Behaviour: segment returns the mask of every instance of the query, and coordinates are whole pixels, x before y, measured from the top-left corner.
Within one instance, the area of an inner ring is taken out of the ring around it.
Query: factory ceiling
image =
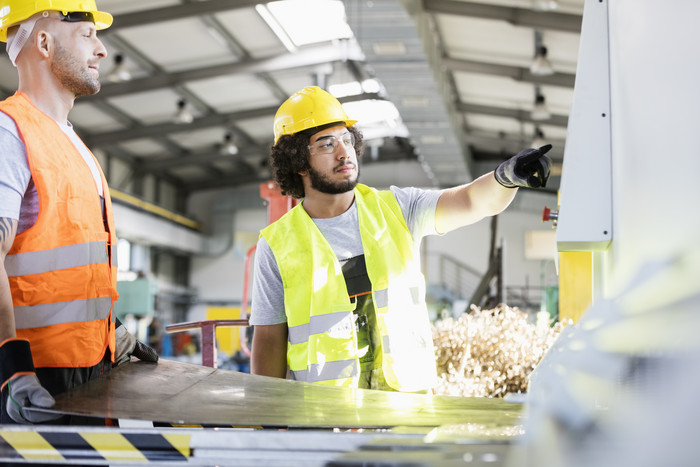
[[[290,94],[307,85],[320,85],[341,99],[351,117],[358,119],[367,140],[364,167],[385,167],[401,185],[401,170],[415,171],[405,184],[442,187],[463,183],[489,171],[511,154],[531,145],[536,136],[554,145],[555,171],[548,189],[556,191],[574,85],[583,0],[290,0],[268,3],[246,0],[97,0],[98,7],[115,15],[112,27],[99,33],[110,54],[101,64],[102,90],[96,95],[79,99],[69,117],[80,135],[111,171],[121,170],[109,177],[113,186],[142,196],[144,176],[172,185],[180,200],[197,191],[269,180],[267,157],[272,140],[272,119],[277,108]],[[17,76],[5,54],[0,59],[0,92],[9,95],[17,88]],[[532,67],[537,51],[545,51],[552,70]],[[533,112],[539,99],[548,109]]]

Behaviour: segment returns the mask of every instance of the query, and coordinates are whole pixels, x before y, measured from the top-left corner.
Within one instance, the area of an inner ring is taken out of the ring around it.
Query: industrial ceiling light
[[[533,141],[532,140],[531,147],[534,148],[538,148],[547,144],[547,141],[545,140],[545,136],[543,132],[539,126],[538,125],[535,129]]]
[[[224,136],[224,141],[221,148],[221,154],[223,155],[232,156],[238,154],[239,150],[237,146],[234,141],[233,135],[231,132],[227,132]]]
[[[173,117],[173,122],[179,124],[189,124],[193,122],[194,118],[193,113],[189,110],[186,99],[179,99],[177,103],[177,110]]]
[[[532,63],[530,67],[530,71],[533,75],[542,76],[552,75],[554,72],[552,65],[547,56],[548,51],[543,42],[542,33],[536,29],[534,33],[535,41],[535,55]]]
[[[348,96],[353,96],[362,94],[362,84],[358,81],[354,81],[350,82],[333,84],[328,86],[328,92],[336,98],[340,98]]]
[[[533,75],[542,76],[552,75],[554,72],[554,70],[551,63],[547,57],[547,46],[542,45],[537,48],[535,56],[532,63],[530,67],[530,71]]]
[[[532,9],[538,11],[550,11],[554,10],[558,8],[558,2],[555,0],[532,0]]]
[[[109,81],[114,83],[125,82],[131,80],[131,76],[130,72],[126,68],[124,62],[124,58],[122,54],[119,53],[114,56],[114,66],[108,75],[107,78]]]
[[[539,87],[537,87],[536,90],[535,104],[531,113],[531,119],[538,121],[547,120],[551,118],[551,115],[548,109],[546,104],[544,95],[541,94]]]

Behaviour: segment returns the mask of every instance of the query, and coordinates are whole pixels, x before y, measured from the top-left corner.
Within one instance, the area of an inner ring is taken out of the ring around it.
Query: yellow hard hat
[[[336,122],[342,123],[349,127],[353,126],[357,121],[351,120],[345,112],[340,102],[330,94],[317,86],[310,86],[302,89],[291,96],[279,108],[274,119],[274,143],[276,144],[281,136],[295,134],[305,130]]]
[[[0,0],[0,41],[7,42],[7,29],[12,26],[23,22],[37,13],[44,11],[59,11],[64,13],[77,12],[91,13],[93,17],[96,28],[99,30],[108,28],[113,23],[113,18],[111,14],[97,10],[96,4],[94,0]]]

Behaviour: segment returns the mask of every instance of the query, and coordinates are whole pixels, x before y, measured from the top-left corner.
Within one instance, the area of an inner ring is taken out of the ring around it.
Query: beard
[[[68,50],[64,48],[56,41],[55,56],[51,63],[51,71],[67,90],[71,91],[77,97],[95,94],[100,90],[101,86],[99,79],[93,77],[89,71],[83,65],[78,63],[74,56]]]
[[[345,193],[354,189],[358,182],[360,170],[358,165],[356,165],[357,172],[355,177],[340,181],[331,181],[329,177],[321,173],[310,167],[308,170],[311,187],[322,193],[329,194],[338,194]]]

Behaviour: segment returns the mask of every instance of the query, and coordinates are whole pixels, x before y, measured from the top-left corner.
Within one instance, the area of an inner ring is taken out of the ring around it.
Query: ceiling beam
[[[243,8],[254,7],[261,2],[258,0],[210,0],[203,2],[198,2],[186,3],[160,8],[138,11],[137,12],[115,15],[113,25],[109,28],[100,33],[102,34],[108,34],[123,28],[146,25],[149,24],[198,16]]]
[[[158,74],[121,83],[105,83],[98,94],[90,96],[85,96],[82,100],[86,102],[134,93],[144,92],[166,87],[171,87],[191,81],[206,79],[225,75],[248,74],[279,71],[289,69],[315,66],[331,62],[351,60],[363,60],[364,56],[358,47],[341,48],[331,45],[325,45],[316,47],[306,48],[293,54],[284,54],[266,58],[245,60],[234,63],[200,68],[177,72]]]
[[[278,109],[278,105],[221,114],[211,114],[201,117],[195,118],[192,123],[186,125],[170,122],[148,125],[136,125],[128,129],[92,134],[84,132],[81,136],[88,147],[95,148],[116,144],[135,139],[161,137],[167,134],[184,132],[219,126],[230,126],[242,120],[264,117],[273,117]],[[366,99],[381,99],[377,93],[364,93],[359,95],[343,97],[338,100],[342,103]],[[270,132],[270,140],[272,137],[272,132]]]
[[[224,155],[217,151],[196,152],[181,156],[174,157],[170,156],[151,156],[142,163],[140,168],[147,172],[151,172],[190,165],[196,165],[200,166],[209,163],[225,161],[231,161],[233,158],[240,159],[257,156],[265,156],[261,148],[253,146],[244,148],[240,148],[238,154],[234,155]]]
[[[580,33],[582,20],[582,16],[573,14],[535,11],[531,9],[501,6],[453,0],[423,0],[423,9],[429,13],[437,13],[473,17],[505,21],[513,25],[537,28]]]
[[[567,127],[568,123],[568,115],[558,115],[552,114],[550,118],[546,120],[533,120],[531,116],[531,112],[527,110],[496,107],[459,102],[455,105],[457,111],[469,114],[478,114],[515,119],[515,120],[529,122],[551,126]]]
[[[516,66],[481,62],[470,60],[442,57],[441,64],[447,69],[454,72],[465,72],[503,76],[509,77],[517,81],[536,84],[573,88],[575,81],[575,74],[571,73],[563,73],[557,72],[548,76],[538,76],[531,73],[528,68]]]
[[[329,62],[343,61],[347,59],[354,62],[362,60],[361,50],[356,49],[348,56],[331,46],[313,47],[294,54],[288,54],[260,59],[245,60],[231,64],[219,65],[186,71],[155,75],[133,80],[123,83],[105,83],[98,94],[82,97],[81,101],[87,102],[134,93],[175,86],[191,81],[216,77],[231,74],[271,72],[304,67],[311,67]],[[517,81],[545,85],[552,85],[573,88],[575,81],[575,73],[555,73],[549,76],[541,76],[531,75],[529,68],[445,57],[440,62],[448,70],[510,77]]]
[[[520,135],[508,135],[502,136],[481,132],[471,132],[465,135],[468,144],[472,146],[472,154],[487,153],[503,153],[504,159],[513,155],[523,149],[530,147],[531,139]],[[544,138],[554,147],[547,153],[553,160],[561,162],[563,160],[565,143],[564,140]]]
[[[150,138],[156,135],[162,135],[218,126],[225,126],[230,123],[234,123],[239,120],[271,116],[276,112],[277,106],[254,109],[224,114],[213,114],[194,119],[192,123],[185,125],[169,122],[151,125],[142,125],[127,129],[101,133],[85,134],[83,139],[87,146],[92,148],[121,143],[130,140],[142,138]]]
[[[192,182],[186,185],[186,189],[191,193],[196,191],[200,191],[225,188],[234,187],[239,187],[244,185],[264,183],[271,179],[268,177],[263,177],[259,175],[255,176],[250,174],[246,174],[238,177],[231,176],[216,180],[208,180]]]

